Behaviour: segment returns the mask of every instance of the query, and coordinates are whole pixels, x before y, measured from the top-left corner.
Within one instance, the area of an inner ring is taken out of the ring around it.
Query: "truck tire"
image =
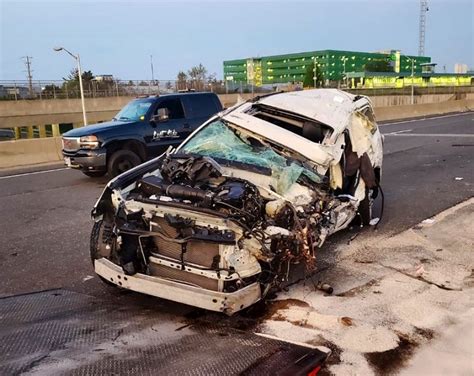
[[[113,153],[108,162],[108,172],[111,177],[115,177],[128,170],[142,163],[142,162],[139,156],[133,152],[129,150],[118,150]]]
[[[82,171],[86,176],[95,178],[96,177],[100,177],[104,176],[107,172],[108,171]]]
[[[104,228],[105,225],[103,221],[95,222],[92,229],[90,239],[90,258],[94,267],[94,261],[105,256],[101,255],[100,249],[102,248]],[[102,277],[98,276],[102,282],[109,286],[119,287]]]

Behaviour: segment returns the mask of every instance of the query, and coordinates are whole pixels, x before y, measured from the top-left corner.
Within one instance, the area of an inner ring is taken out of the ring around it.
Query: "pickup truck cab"
[[[65,164],[69,167],[81,170],[86,175],[92,177],[104,176],[107,172],[113,177],[148,160],[161,154],[171,146],[178,146],[194,130],[211,116],[222,110],[222,106],[217,96],[212,93],[180,93],[160,96],[151,96],[132,100],[110,121],[70,130],[64,134],[62,139],[63,145],[62,150]]]

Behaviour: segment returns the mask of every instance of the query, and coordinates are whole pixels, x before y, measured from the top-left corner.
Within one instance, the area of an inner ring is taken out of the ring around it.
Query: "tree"
[[[67,92],[72,93],[70,94],[79,96],[79,91],[80,87],[78,69],[76,68],[71,70],[67,78],[62,77],[65,82],[63,84],[63,89]],[[91,89],[91,82],[94,77],[93,73],[90,70],[82,72],[82,79],[85,93],[86,92]]]
[[[220,86],[220,82],[217,79],[217,74],[215,73],[211,73],[207,78],[207,85],[212,92],[216,91],[216,89]]]
[[[375,59],[368,62],[364,65],[364,70],[367,72],[391,72],[393,71],[393,67],[391,66],[390,62],[384,59]]]
[[[70,81],[68,82],[76,81],[78,82],[79,81],[79,77],[78,70],[77,68],[71,70],[67,78],[62,77],[64,81]],[[83,82],[86,81],[91,81],[94,77],[93,73],[89,70],[90,71],[86,71],[82,72],[82,78]]]
[[[52,85],[45,85],[45,86],[42,90],[42,95],[48,96],[51,97],[56,97],[56,95],[58,95],[62,93],[62,88],[54,84],[50,84]]]
[[[207,71],[207,70],[200,62],[200,64],[191,68],[188,72],[188,74],[194,84],[194,88],[198,90],[202,90],[203,87],[205,82]]]
[[[185,72],[181,71],[180,70],[177,76],[177,89],[180,90],[185,90],[187,87],[187,76]]]
[[[315,87],[315,81],[314,77],[316,77],[316,87],[321,87],[323,83],[324,79],[323,73],[322,72],[319,66],[313,62],[306,69],[305,76],[303,82],[303,86],[306,87]]]

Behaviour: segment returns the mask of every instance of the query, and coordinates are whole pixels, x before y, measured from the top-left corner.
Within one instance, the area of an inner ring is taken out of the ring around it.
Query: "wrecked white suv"
[[[91,255],[96,273],[104,280],[128,289],[206,309],[231,314],[251,305],[264,298],[270,289],[287,278],[291,263],[305,263],[308,269],[314,268],[316,253],[329,235],[347,227],[357,216],[364,225],[371,220],[372,203],[379,190],[383,155],[381,135],[376,124],[369,99],[333,89],[317,89],[288,93],[277,93],[264,96],[239,104],[213,117],[194,132],[176,149],[126,172],[110,181],[91,213],[95,221],[91,237]]]

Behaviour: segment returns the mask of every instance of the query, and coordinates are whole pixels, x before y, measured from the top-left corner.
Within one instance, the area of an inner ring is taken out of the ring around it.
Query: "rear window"
[[[183,96],[182,100],[185,106],[187,116],[191,118],[198,118],[209,117],[222,109],[218,107],[217,100],[214,95],[190,95],[188,96]]]

